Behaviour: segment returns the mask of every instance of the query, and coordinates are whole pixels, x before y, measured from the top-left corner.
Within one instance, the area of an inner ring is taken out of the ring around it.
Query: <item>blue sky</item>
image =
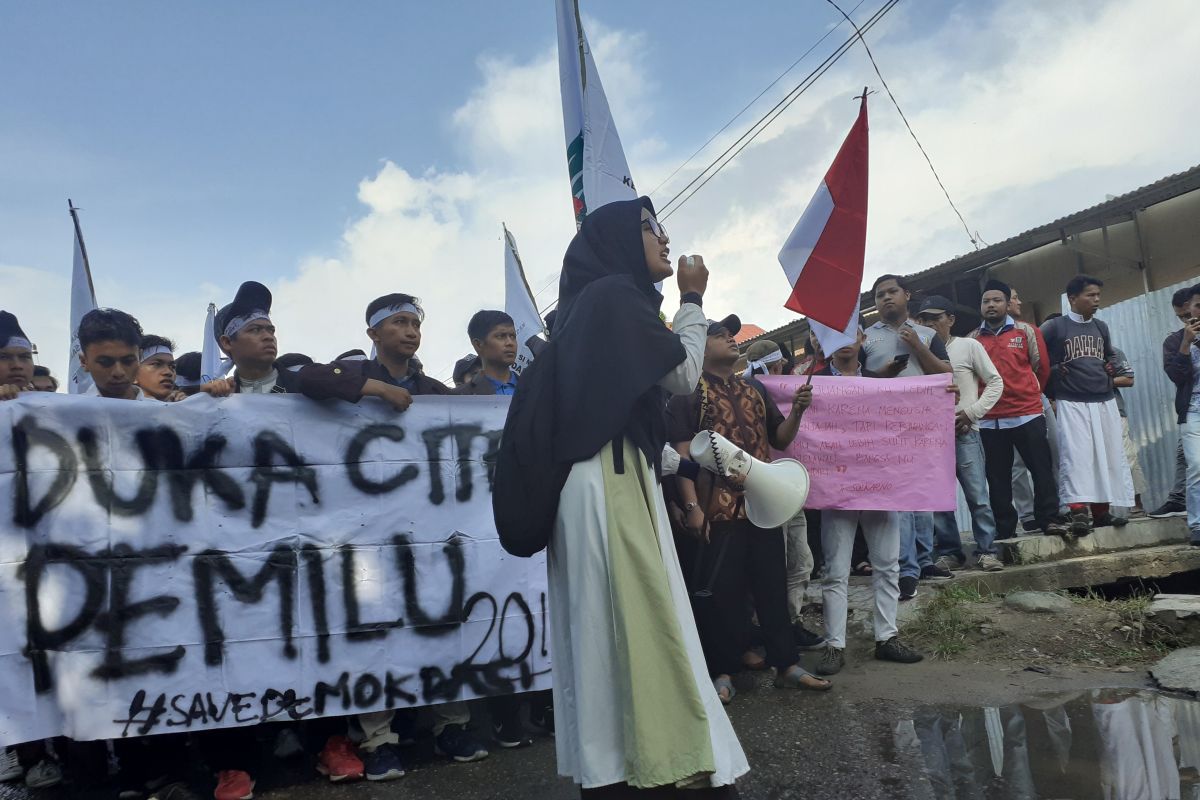
[[[558,106],[552,1],[516,3],[110,3],[12,4],[0,29],[0,269],[0,304],[20,315],[51,367],[61,372],[66,346],[66,293],[71,247],[66,197],[80,205],[101,303],[125,307],[153,329],[195,347],[207,301],[224,302],[242,279],[257,278],[277,289],[283,346],[324,358],[363,343],[361,309],[373,295],[407,289],[424,296],[431,316],[423,356],[435,376],[468,347],[463,329],[471,311],[501,302],[499,223],[504,218],[517,235],[535,289],[548,283],[572,230]],[[869,37],[880,63],[973,227],[993,241],[1199,162],[1194,134],[1198,104],[1182,63],[1200,44],[1195,16],[1182,0],[1158,3],[1155,16],[1135,14],[1116,2],[903,2]],[[824,0],[740,4],[582,0],[585,22],[636,180],[647,191],[840,18]],[[775,254],[853,119],[852,95],[877,80],[858,51],[832,70],[751,149],[672,220],[673,249],[715,255],[715,293],[723,307],[768,327],[788,320]],[[867,271],[923,269],[970,246],[881,93],[872,105],[872,212]],[[843,27],[755,108],[760,114],[847,34]],[[879,4],[868,1],[854,16],[863,20]],[[718,144],[741,132],[743,119]]]

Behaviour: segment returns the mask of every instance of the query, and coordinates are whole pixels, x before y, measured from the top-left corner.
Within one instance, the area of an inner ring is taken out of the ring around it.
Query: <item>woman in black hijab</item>
[[[548,545],[549,595],[554,673],[554,704],[559,771],[580,783],[586,797],[636,797],[645,789],[695,789],[685,796],[735,797],[734,779],[748,770],[745,757],[708,676],[675,551],[658,477],[665,436],[664,405],[669,393],[691,393],[700,374],[708,326],[700,306],[708,275],[700,258],[680,259],[681,306],[669,330],[658,314],[663,298],[654,285],[672,275],[667,237],[648,198],[607,204],[588,215],[564,256],[559,308],[551,341],[521,380],[504,435],[519,450],[539,434],[514,418],[533,419],[553,436],[540,437],[564,476]],[[494,497],[498,527],[504,537],[502,486],[500,467]]]

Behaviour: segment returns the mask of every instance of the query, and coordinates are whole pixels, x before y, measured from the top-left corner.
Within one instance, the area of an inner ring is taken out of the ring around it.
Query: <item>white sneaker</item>
[[[45,788],[57,785],[62,781],[62,771],[57,762],[47,759],[42,759],[25,774],[25,785],[30,788]]]
[[[1003,564],[996,556],[989,554],[983,554],[977,559],[976,566],[979,570],[991,572],[999,571],[1003,570]]]
[[[19,762],[15,749],[7,746],[0,757],[0,782],[16,780],[22,777],[24,771]]]

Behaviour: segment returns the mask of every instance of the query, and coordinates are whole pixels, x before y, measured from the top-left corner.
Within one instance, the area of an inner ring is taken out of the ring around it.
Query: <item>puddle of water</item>
[[[1042,697],[1022,703],[1000,707],[922,707],[893,727],[893,741],[898,759],[919,770],[929,781],[911,788],[910,798],[949,800],[1200,800],[1200,701],[1143,690],[1092,690]]]

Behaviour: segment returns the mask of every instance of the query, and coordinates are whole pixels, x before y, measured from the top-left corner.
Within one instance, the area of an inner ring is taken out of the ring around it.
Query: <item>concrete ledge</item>
[[[1134,550],[1074,557],[1032,564],[1006,567],[1003,571],[991,573],[969,570],[958,572],[952,579],[939,582],[937,586],[977,586],[980,590],[1002,595],[1020,589],[1053,591],[1066,588],[1082,587],[1110,583],[1126,578],[1156,578],[1200,569],[1200,548],[1186,545],[1165,545]],[[933,587],[927,582],[921,586]]]
[[[997,542],[1000,558],[1006,564],[1022,565],[1067,559],[1091,554],[1135,549],[1187,542],[1190,536],[1184,518],[1151,519],[1133,519],[1124,528],[1106,527],[1096,529],[1091,535],[1075,539],[1046,535],[1024,536]]]
[[[1164,626],[1173,632],[1183,643],[1193,645],[1200,644],[1200,595],[1168,594],[1157,594],[1146,611],[1147,618]]]

